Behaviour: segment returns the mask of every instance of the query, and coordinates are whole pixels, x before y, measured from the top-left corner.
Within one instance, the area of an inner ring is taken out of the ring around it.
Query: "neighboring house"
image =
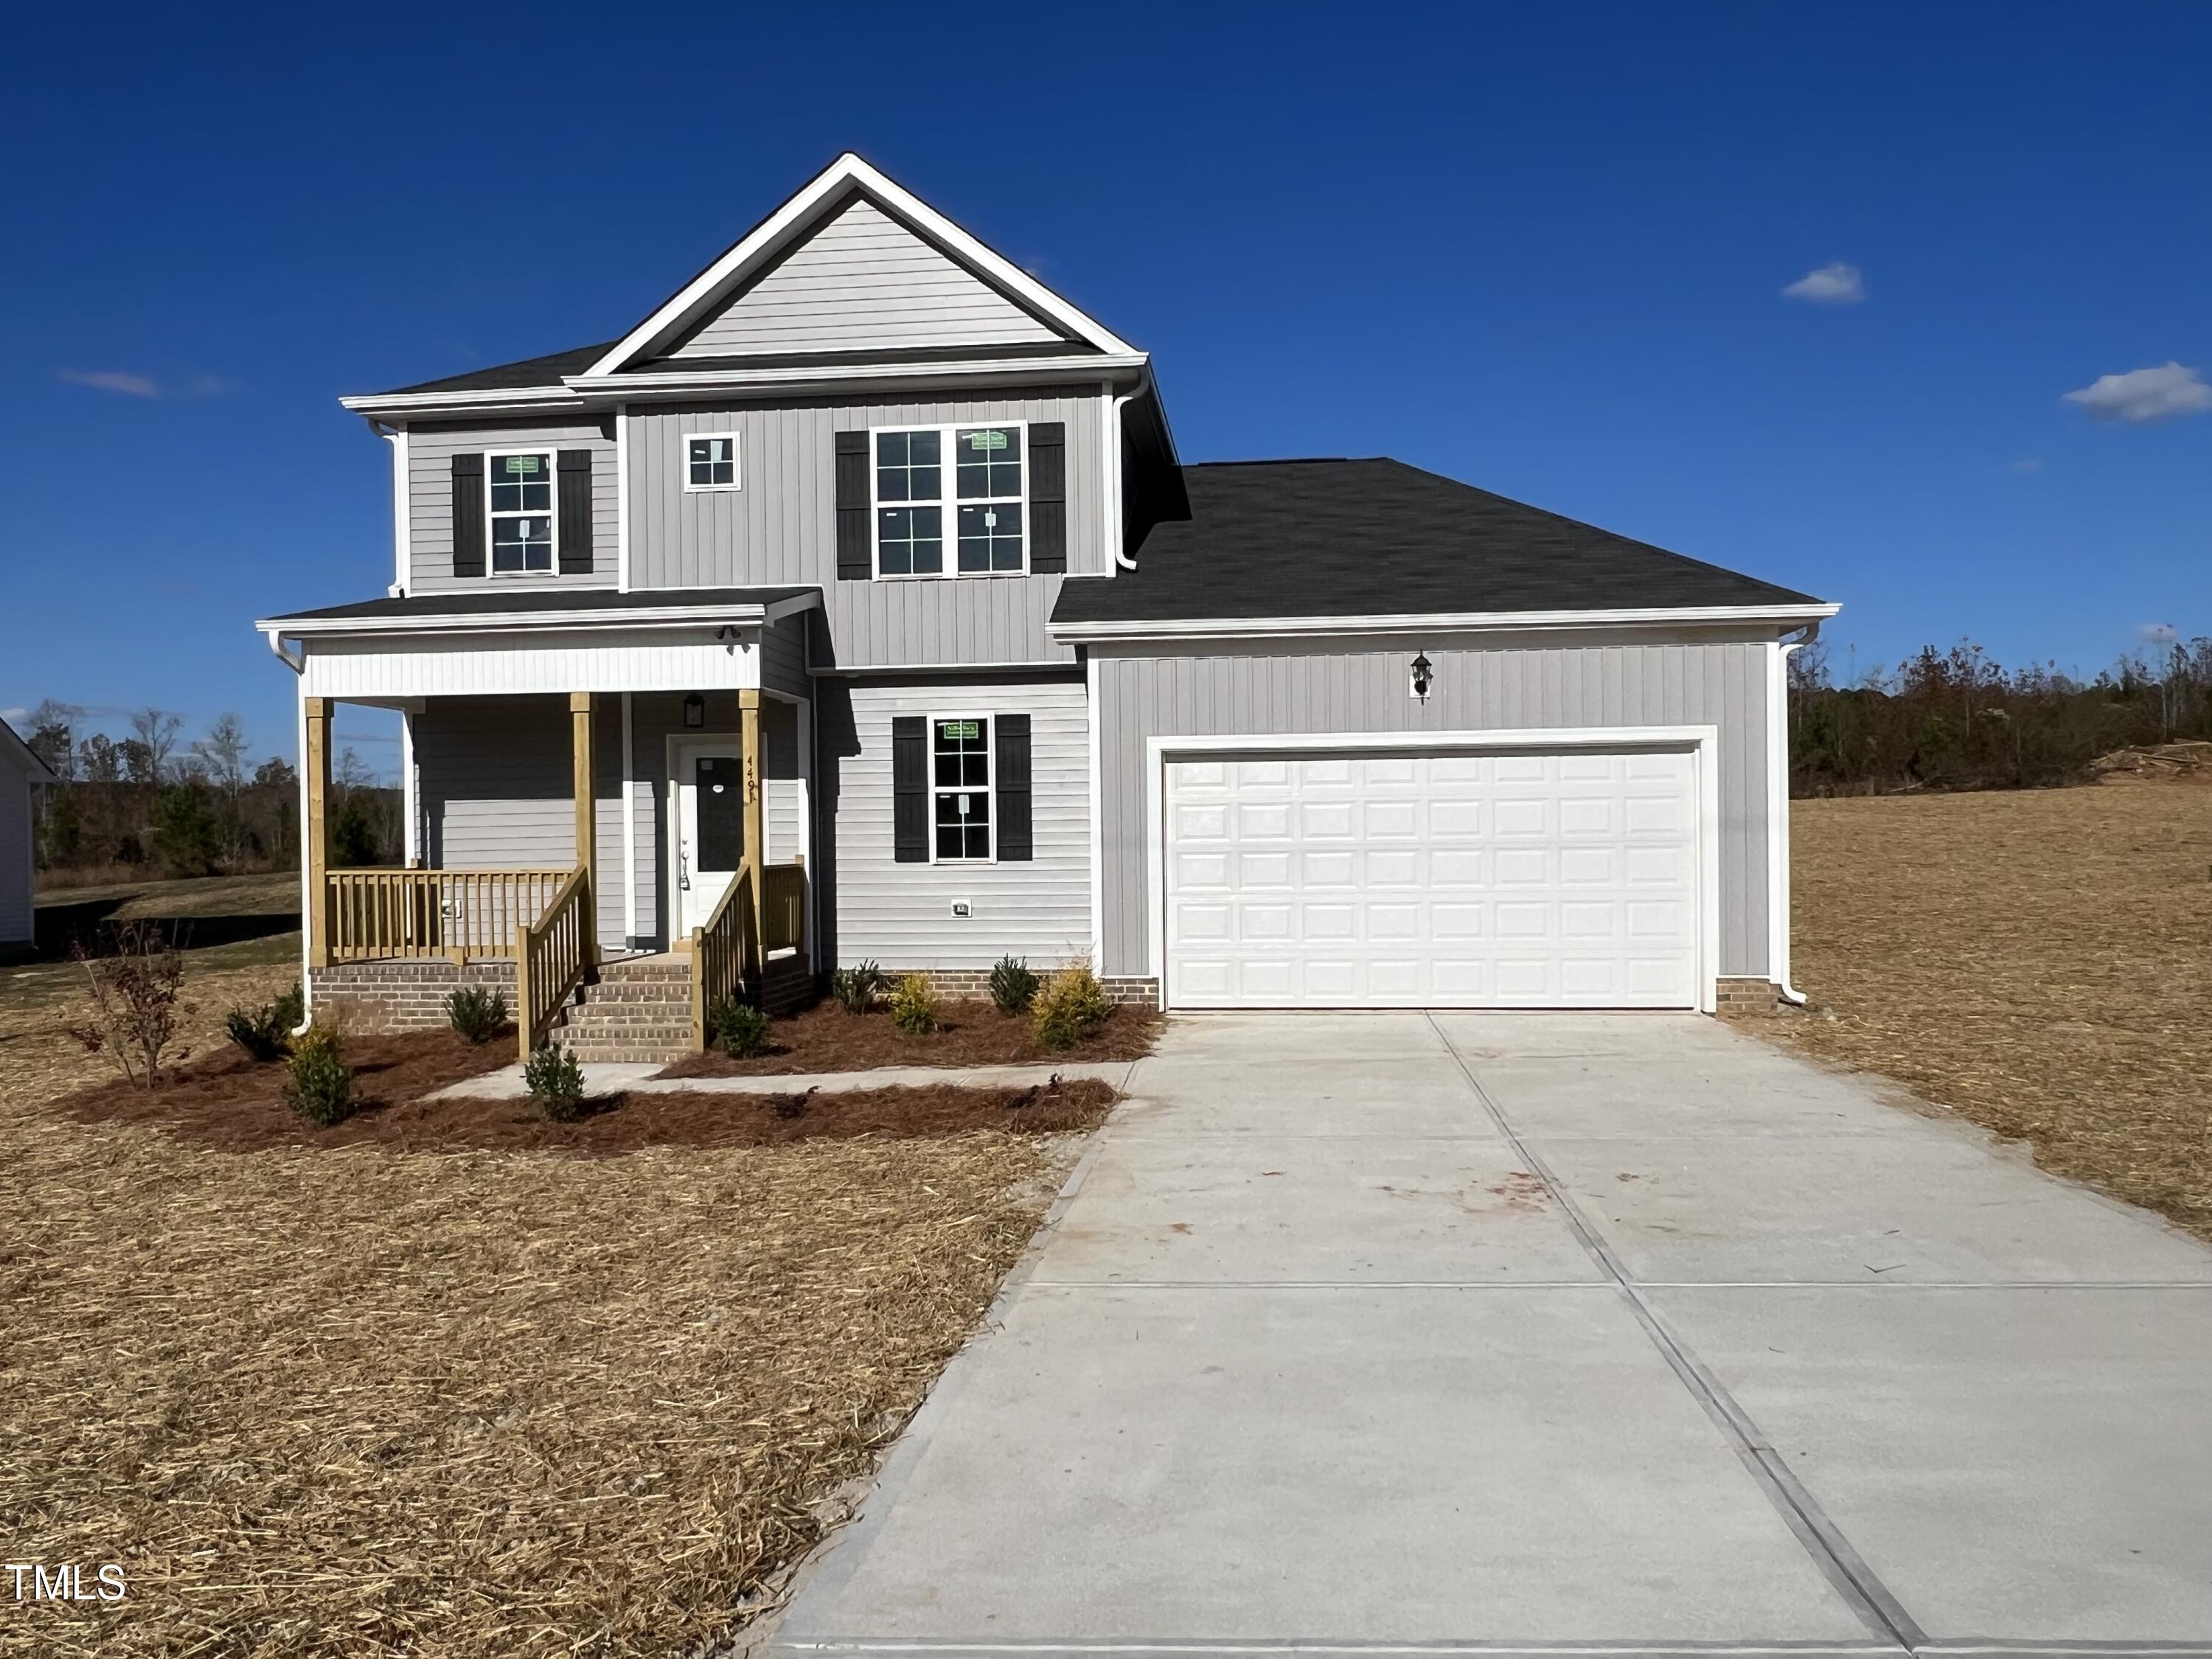
[[[34,939],[35,840],[32,787],[57,781],[47,764],[3,721],[0,721],[0,952],[28,945]]]
[[[1174,1006],[1714,1006],[1787,984],[1784,655],[1837,607],[1382,459],[1182,465],[1146,356],[854,156],[844,155],[618,340],[343,402],[390,441],[397,530],[388,595],[258,624],[301,678],[312,990],[391,1022],[428,1019],[452,982],[515,975],[530,1031],[579,1018],[557,1008],[578,978],[697,984],[690,1010],[750,976],[781,1002],[811,972],[866,959],[972,988],[1004,954],[1044,967],[1089,954],[1117,995]],[[403,710],[410,874],[319,868],[331,702]]]

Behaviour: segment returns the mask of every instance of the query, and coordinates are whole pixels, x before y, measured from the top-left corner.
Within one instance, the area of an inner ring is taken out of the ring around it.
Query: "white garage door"
[[[1691,751],[1271,755],[1170,761],[1165,783],[1165,996],[1172,1006],[1696,1007],[1699,1000],[1697,785]]]

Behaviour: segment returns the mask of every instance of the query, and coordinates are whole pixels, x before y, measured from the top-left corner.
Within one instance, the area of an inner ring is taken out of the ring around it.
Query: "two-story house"
[[[866,959],[972,988],[1006,954],[1042,967],[1089,955],[1117,994],[1175,1006],[1702,1007],[1787,987],[1784,658],[1834,606],[1382,459],[1183,465],[1146,355],[851,155],[841,158],[617,340],[343,402],[387,441],[393,477],[393,568],[386,596],[258,624],[300,680],[310,994],[382,1024],[429,1022],[456,981],[515,981],[529,1042],[564,1024],[598,1054],[681,1047],[703,1002],[748,981],[780,1006],[822,969]],[[349,701],[403,711],[407,869],[331,870],[322,820],[331,707]],[[585,1001],[688,1004],[591,1030]]]

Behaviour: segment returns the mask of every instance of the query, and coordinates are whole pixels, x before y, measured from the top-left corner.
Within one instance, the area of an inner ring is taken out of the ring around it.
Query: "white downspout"
[[[301,950],[300,981],[302,994],[303,1019],[291,1035],[302,1036],[313,1023],[313,985],[312,971],[312,898],[309,884],[313,866],[307,854],[310,823],[308,796],[309,777],[307,770],[307,727],[304,674],[301,673],[297,704],[295,750],[299,783],[299,836],[301,887]],[[283,656],[276,633],[270,632],[271,647]]]
[[[1791,983],[1788,683],[1788,660],[1790,653],[1812,642],[1819,629],[1815,622],[1795,641],[1775,641],[1770,644],[1767,732],[1769,907],[1769,971],[1782,999],[1791,1006],[1804,1006],[1808,999]]]
[[[1111,401],[1106,434],[1109,508],[1108,537],[1115,566],[1121,569],[1133,571],[1139,567],[1126,553],[1126,519],[1121,440],[1122,412],[1127,403],[1142,395],[1151,385],[1149,367],[1143,370],[1138,386],[1129,393],[1116,395]]]
[[[391,597],[402,597],[411,588],[411,518],[409,436],[406,428],[379,428],[392,446],[393,469],[393,501],[394,576],[389,592]]]
[[[626,948],[635,949],[639,932],[636,888],[636,811],[635,772],[633,693],[624,690],[620,696],[622,730],[622,761],[624,942]]]

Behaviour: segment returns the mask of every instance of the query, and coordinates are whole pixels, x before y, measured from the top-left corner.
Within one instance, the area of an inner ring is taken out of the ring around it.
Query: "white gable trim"
[[[824,204],[848,189],[856,187],[944,251],[1062,329],[1105,353],[1133,356],[1133,348],[849,151],[795,194],[750,234],[720,256],[580,376],[582,381],[616,373],[643,355],[656,343],[694,321],[719,297],[761,270],[810,225]]]

